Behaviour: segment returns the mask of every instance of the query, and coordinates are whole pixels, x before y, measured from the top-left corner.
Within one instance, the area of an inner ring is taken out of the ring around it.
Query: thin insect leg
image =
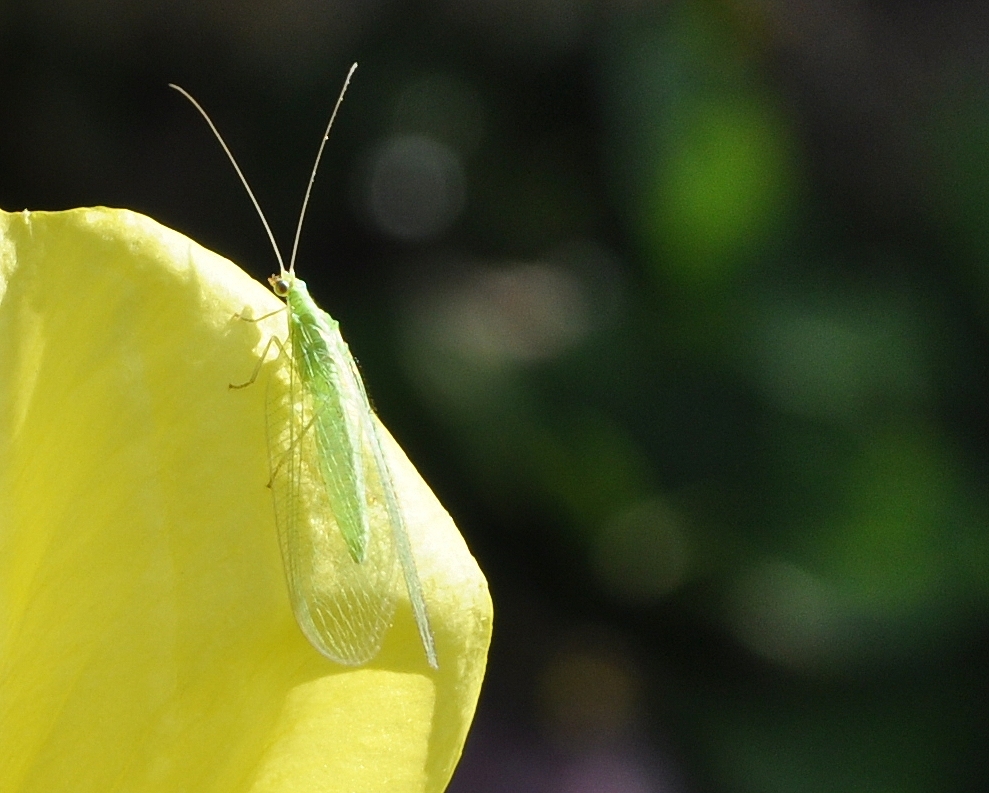
[[[252,322],[256,323],[271,317],[284,311],[288,308],[284,305],[283,307],[258,317],[246,317],[239,313],[239,312],[234,315],[234,319],[236,319],[247,322]]]
[[[265,361],[272,344],[276,345],[279,351],[279,355],[285,354],[285,348],[283,342],[276,336],[271,336],[268,341],[261,356],[256,365],[249,380],[240,384],[229,384],[228,388],[235,389],[241,389],[253,384],[256,380]]]
[[[314,411],[312,416],[293,438],[283,453],[277,464],[272,471],[268,486],[270,488],[272,482],[279,471],[283,462],[288,456],[303,440],[319,418],[323,410],[328,406],[324,403],[320,409]]]
[[[275,477],[279,471],[283,462],[301,441],[307,432],[312,428],[320,413],[316,412],[313,416],[294,438],[293,437],[289,445],[285,450],[274,469],[272,470],[268,485],[269,489]]]
[[[313,416],[301,429],[298,435],[292,441],[285,451],[286,454],[294,449],[298,443],[312,427],[320,415],[317,411]]]

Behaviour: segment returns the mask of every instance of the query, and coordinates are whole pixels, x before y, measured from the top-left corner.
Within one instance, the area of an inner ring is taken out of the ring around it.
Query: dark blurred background
[[[640,793],[987,791],[989,621],[989,5],[979,2],[524,0],[365,2],[194,0],[1,0],[0,206],[8,210],[111,205],[145,213],[233,259],[262,281],[275,267],[264,233],[225,158],[201,119],[166,83],[181,83],[205,105],[235,152],[286,247],[320,134],[350,62],[361,64],[328,145],[302,242],[299,269],[322,306],[340,320],[380,413],[456,520],[489,578],[497,612],[490,672],[453,792]]]

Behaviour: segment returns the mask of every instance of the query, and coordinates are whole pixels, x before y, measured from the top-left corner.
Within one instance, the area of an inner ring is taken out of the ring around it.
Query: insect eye
[[[282,297],[286,297],[290,291],[289,287],[289,283],[287,279],[274,277],[268,280],[276,296]]]

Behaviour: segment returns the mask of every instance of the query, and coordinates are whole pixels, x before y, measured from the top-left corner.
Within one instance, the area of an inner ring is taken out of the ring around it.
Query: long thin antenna
[[[217,128],[201,105],[184,89],[174,83],[168,85],[185,96],[204,118],[229,159],[249,196],[260,218],[276,256],[279,266],[280,276],[294,276],[294,265],[304,219],[319,163],[330,132],[352,76],[358,65],[356,61],[351,67],[346,77],[321,141],[303,200],[292,249],[289,266],[287,270],[281,253],[269,224],[245,176]]]
[[[303,223],[316,174],[327,139],[352,77],[358,66],[355,61],[351,67],[345,79],[320,144],[302,204],[296,232],[292,248],[288,273],[294,277],[294,266]]]
[[[279,265],[280,272],[283,276],[286,272],[282,256],[268,222],[247,180],[226,143],[209,116],[199,103],[185,90],[177,85],[172,83],[168,85],[186,97],[204,118],[228,157],[247,192],[256,210],[267,233]]]

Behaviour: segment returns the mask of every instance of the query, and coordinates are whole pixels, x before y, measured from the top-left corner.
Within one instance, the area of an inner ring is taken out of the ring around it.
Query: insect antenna
[[[353,74],[359,65],[355,62],[351,67],[345,79],[320,144],[305,193],[301,208],[289,264],[288,274],[294,277],[294,266],[303,223],[316,174],[324,148],[333,125],[338,111],[343,100]]]
[[[274,251],[279,267],[280,277],[294,276],[294,265],[304,219],[319,163],[330,132],[352,76],[359,64],[354,63],[349,70],[333,110],[319,147],[304,196],[294,239],[288,268],[286,269],[283,257],[270,226],[245,176],[217,128],[203,107],[183,88],[175,84],[169,83],[169,87],[173,88],[187,98],[203,117],[226,154],[242,183],[262,223]]]
[[[251,200],[259,216],[267,234],[279,265],[280,272],[283,276],[286,272],[282,256],[270,226],[246,178],[229,148],[209,116],[203,108],[186,90],[175,84],[169,83],[169,87],[173,88],[188,99],[204,118],[232,164]]]

